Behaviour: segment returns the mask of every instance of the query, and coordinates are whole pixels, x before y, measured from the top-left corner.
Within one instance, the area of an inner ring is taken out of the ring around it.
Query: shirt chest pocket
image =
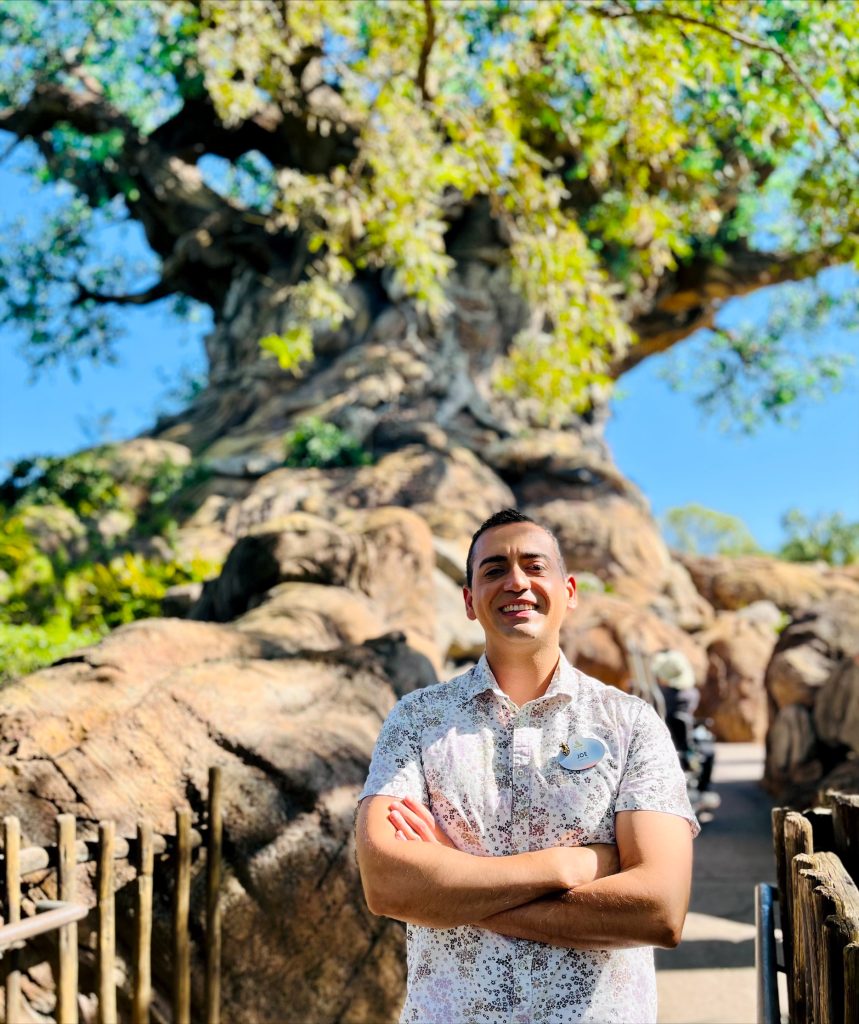
[[[583,845],[591,842],[614,842],[614,809],[617,787],[617,774],[608,758],[587,769],[571,770],[563,767],[556,756],[547,762],[535,780],[540,792],[537,801],[538,811],[532,805],[532,821],[539,818],[550,842],[545,845]]]

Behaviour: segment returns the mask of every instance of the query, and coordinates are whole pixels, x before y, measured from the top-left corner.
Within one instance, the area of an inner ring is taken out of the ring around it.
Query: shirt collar
[[[545,694],[540,700],[560,695],[571,700],[575,697],[578,685],[578,672],[570,664],[561,651],[558,664]],[[465,685],[465,698],[470,699],[487,690],[506,698],[491,669],[484,653],[470,672],[470,676]]]

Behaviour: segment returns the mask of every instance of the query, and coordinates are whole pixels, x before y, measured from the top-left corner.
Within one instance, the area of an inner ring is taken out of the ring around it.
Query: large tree
[[[498,431],[529,423],[563,425],[603,400],[620,374],[716,322],[719,305],[732,296],[784,281],[811,281],[822,268],[858,259],[859,33],[853,0],[186,0],[139,2],[4,0],[0,70],[0,129],[30,143],[29,167],[43,182],[63,182],[63,202],[40,228],[3,245],[2,318],[25,327],[33,363],[111,357],[125,306],[177,297],[211,306],[216,327],[208,341],[210,379],[187,439],[200,448],[229,425],[247,421],[278,392],[303,388],[305,397],[280,411],[312,407],[306,386],[348,348],[375,336],[373,327],[393,304],[406,318],[398,342],[424,365],[424,386],[355,400],[374,410],[399,403],[402,415],[429,396],[443,426],[462,416]],[[785,339],[799,319],[820,317],[831,300],[808,288],[756,332],[714,330],[710,395],[727,395],[741,418],[785,407],[802,389],[839,376],[839,361],[825,350],[805,355]],[[141,224],[153,255],[150,277],[103,255],[100,230],[129,217]],[[390,368],[390,354],[380,363],[365,362],[364,376]],[[321,410],[336,419],[343,408],[329,402]]]

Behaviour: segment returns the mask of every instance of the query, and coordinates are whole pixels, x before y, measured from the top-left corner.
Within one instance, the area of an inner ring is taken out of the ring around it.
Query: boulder
[[[478,622],[467,619],[461,587],[437,567],[434,572],[436,627],[436,645],[445,664],[455,664],[479,659],[485,647],[485,636],[482,628]]]
[[[835,592],[842,591],[859,599],[859,587],[850,574],[818,564],[791,563],[764,556],[707,556],[703,557],[680,555],[680,559],[689,571],[697,588],[710,604],[721,610],[736,610],[757,601],[768,600],[784,611],[793,612],[805,609]]]
[[[484,520],[501,508],[515,505],[515,498],[507,486],[484,464],[466,448],[454,448],[443,451],[412,445],[384,456],[373,465],[329,470],[307,469],[280,469],[261,478],[244,499],[234,504],[225,518],[224,529],[236,538],[295,511],[304,511],[334,521],[344,509],[364,509],[388,506],[409,508],[422,517],[436,536],[457,540],[468,539]]]
[[[801,703],[809,707],[814,705],[818,691],[841,659],[859,652],[859,597],[847,589],[833,591],[803,612],[795,614],[792,620],[783,631],[776,646],[766,674],[766,687],[777,708],[793,703]]]
[[[610,685],[628,690],[634,673],[631,652],[638,651],[646,661],[658,651],[669,648],[681,650],[689,659],[699,683],[703,682],[706,670],[706,660],[703,652],[686,633],[648,611],[613,596],[596,593],[581,594],[578,607],[568,612],[561,633],[561,646],[568,659],[578,668]]]
[[[576,502],[591,502],[613,495],[625,498],[646,512],[649,506],[638,488],[618,471],[605,444],[578,432],[541,430],[497,440],[487,445],[481,454],[483,458],[515,491],[518,499],[523,505],[539,506],[558,499]]]
[[[787,798],[798,790],[812,791],[824,774],[824,767],[820,755],[819,746],[813,726],[811,710],[796,703],[779,709],[767,733],[764,781],[765,787],[778,798]]]
[[[379,508],[361,512],[341,510],[339,524],[305,513],[293,513],[241,538],[232,549],[218,578],[206,584],[200,600],[189,613],[192,619],[225,622],[236,618],[261,601],[262,596],[279,584],[290,582],[312,583],[345,588],[369,597],[390,629],[404,631],[410,644],[423,653],[440,669],[441,661],[436,647],[433,580],[434,557],[431,534],[421,517],[403,508]]]
[[[621,596],[684,629],[700,629],[712,622],[713,610],[696,590],[688,574],[682,566],[674,562],[651,515],[638,501],[618,493],[608,492],[588,501],[554,498],[539,504],[526,504],[522,510],[555,532],[570,571],[575,575],[582,572],[596,575]]]
[[[254,608],[234,621],[236,628],[258,636],[275,638],[293,652],[332,650],[345,645],[360,644],[387,632],[384,618],[368,597],[343,587],[301,582],[290,582],[278,585],[265,593]]]
[[[432,668],[396,635],[330,652],[289,656],[279,641],[228,625],[155,619],[120,628],[99,645],[6,687],[0,721],[0,812],[21,818],[24,846],[52,842],[56,812],[75,813],[83,836],[91,836],[97,820],[114,819],[119,835],[131,836],[139,819],[149,819],[157,831],[172,833],[176,807],[202,808],[209,765],[222,766],[225,831],[222,1020],[253,1020],[264,1024],[393,1021],[400,1008],[404,984],[403,929],[398,923],[369,914],[362,898],[355,859],[353,826],[356,804],[378,729],[399,693],[434,680]],[[197,863],[192,938],[195,1017],[202,1012],[199,982],[204,972],[196,936],[204,902]],[[169,899],[156,898],[155,949],[169,949]],[[127,964],[133,942],[131,914],[118,914],[119,961]],[[167,958],[155,958],[154,985],[164,995],[170,986]],[[80,896],[93,906],[92,876],[79,874]],[[120,909],[130,902],[130,887],[118,895]]]
[[[652,584],[651,589],[658,591],[664,581],[671,561],[670,555],[652,518],[634,503],[618,495],[611,494],[594,502],[578,502],[559,499],[547,501],[539,505],[529,504],[522,510],[548,527],[555,533],[571,572],[582,571],[592,572],[605,581],[614,581],[628,576]]]
[[[840,661],[818,692],[814,707],[814,724],[816,732],[821,741],[831,746],[843,746],[849,748],[855,755],[859,755],[859,654]]]
[[[698,712],[699,716],[712,719],[714,732],[718,740],[740,742],[763,742],[766,736],[768,721],[767,696],[764,684],[764,675],[778,637],[775,626],[779,616],[778,610],[771,603],[758,613],[746,615],[742,612],[719,612],[713,626],[695,639],[706,652],[708,665]]]

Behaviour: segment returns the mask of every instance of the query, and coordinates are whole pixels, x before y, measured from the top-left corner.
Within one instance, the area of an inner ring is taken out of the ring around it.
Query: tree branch
[[[423,0],[426,25],[426,29],[421,49],[416,81],[424,101],[428,102],[431,98],[427,85],[427,75],[429,58],[436,39],[435,13],[433,7],[433,0]]]
[[[174,282],[163,278],[144,292],[134,294],[110,295],[93,291],[81,283],[76,281],[78,294],[71,302],[72,307],[78,306],[90,301],[100,304],[131,305],[146,305],[172,294],[177,290]]]
[[[69,124],[87,136],[118,128],[123,134],[122,150],[113,157],[116,166],[80,164],[70,182],[91,197],[94,181],[101,195],[124,194],[131,215],[142,224],[151,248],[162,258],[164,269],[159,297],[178,290],[218,310],[223,302],[238,262],[263,272],[294,247],[290,237],[282,233],[276,239],[266,232],[266,225],[207,186],[198,169],[154,137],[143,137],[129,120],[92,87],[77,88],[51,83],[37,86],[27,103],[0,111],[0,126],[21,138],[32,137],[48,162],[56,168],[60,156],[54,150],[50,133],[57,124]],[[102,301],[147,301],[142,299],[102,296]],[[96,292],[80,299],[88,297],[98,302]]]
[[[589,7],[587,12],[610,19],[629,18],[640,20],[660,18],[696,26],[726,37],[747,48],[773,54],[783,65],[793,79],[812,102],[853,160],[859,164],[859,157],[839,118],[826,106],[818,93],[805,77],[792,57],[775,42],[768,42],[684,12],[659,9],[642,10],[629,8],[622,4],[612,8]]]
[[[716,265],[703,259],[681,268],[660,291],[650,309],[631,318],[631,326],[639,340],[609,371],[615,379],[628,372],[648,357],[666,351],[700,329],[712,327],[718,310],[729,298],[742,296],[764,287],[807,278],[841,261],[835,251],[824,250],[787,257],[772,253],[755,253],[744,247],[737,247],[724,264]]]
[[[59,123],[65,122],[87,135],[103,134],[118,127],[126,138],[140,144],[142,140],[132,122],[117,108],[105,100],[102,95],[82,83],[82,89],[76,90],[54,83],[41,83],[35,87],[31,97],[25,105],[0,110],[0,129],[12,132],[20,138],[28,137],[36,138],[54,127]]]

